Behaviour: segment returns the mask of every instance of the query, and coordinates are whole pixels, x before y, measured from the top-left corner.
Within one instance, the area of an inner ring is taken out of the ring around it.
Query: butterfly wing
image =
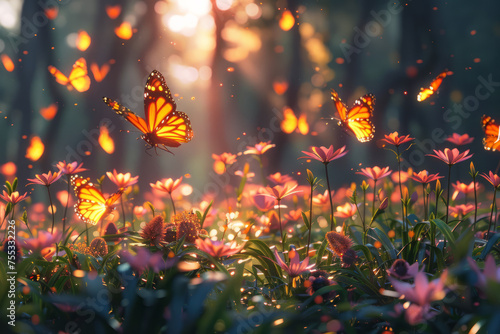
[[[175,102],[173,99],[170,91],[166,84],[164,77],[158,71],[153,70],[148,78],[145,88],[144,96],[145,118],[148,130],[152,134],[149,138],[153,146],[162,145],[172,147],[179,146],[181,142],[188,142],[192,139],[193,135],[191,124],[188,116],[183,112],[177,111]]]
[[[69,78],[69,83],[79,92],[83,92],[87,91],[90,87],[91,80],[88,74],[87,65],[86,60],[82,57],[76,61],[70,74]]]
[[[447,71],[445,71],[441,73],[433,80],[428,88],[421,88],[421,90],[417,97],[417,101],[421,102],[425,100],[429,97],[434,94],[434,93],[440,86],[443,80],[447,75]]]
[[[95,225],[103,218],[109,214],[110,214],[113,209],[112,205],[116,202],[123,192],[123,189],[114,194],[110,198],[105,199],[102,193],[96,188],[93,185],[89,180],[89,178],[83,178],[77,175],[71,176],[71,183],[74,188],[76,196],[78,201],[75,205],[75,210],[78,216],[83,222]]]
[[[62,85],[66,85],[69,83],[69,79],[59,70],[55,67],[49,64],[48,69],[50,73],[56,80],[56,82]]]
[[[144,134],[149,132],[148,127],[145,120],[141,117],[132,112],[131,110],[123,106],[117,102],[111,99],[104,97],[103,99],[104,103],[113,109],[117,114],[122,116],[137,128]]]
[[[375,128],[370,118],[373,116],[373,110],[375,102],[375,98],[372,94],[368,94],[355,101],[354,107],[349,110],[346,121],[346,124],[360,142],[367,142],[371,140],[374,136]]]
[[[340,120],[341,122],[345,122],[347,117],[347,106],[343,103],[338,94],[335,90],[332,89],[331,94],[331,99],[333,100],[340,118]]]
[[[482,120],[482,125],[485,136],[483,140],[484,149],[494,151],[500,148],[500,128],[499,124],[496,124],[494,119],[489,116],[483,115]]]
[[[298,120],[295,114],[292,109],[287,107],[283,111],[283,116],[284,118],[281,123],[281,127],[282,131],[288,134],[292,133],[297,127],[298,121]]]
[[[92,63],[90,66],[90,69],[96,82],[100,82],[104,80],[104,79],[107,75],[110,69],[110,65],[107,63],[106,63],[99,68],[99,67],[96,63]]]
[[[307,121],[306,114],[301,114],[301,115],[298,120],[297,128],[299,132],[303,135],[306,135],[308,132],[309,134],[309,125]]]

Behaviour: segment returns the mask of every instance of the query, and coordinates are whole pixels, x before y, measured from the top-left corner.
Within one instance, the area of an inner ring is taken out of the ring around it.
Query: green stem
[[[309,256],[309,252],[311,236],[312,224],[312,214],[313,196],[313,190],[314,192],[313,184],[311,184],[310,204],[309,217],[309,225],[308,238],[306,256]]]
[[[172,195],[172,193],[169,193],[172,207],[173,209],[174,215],[176,215],[176,211]]]
[[[487,239],[489,240],[491,235],[490,231],[492,223],[493,218],[493,214],[496,204],[496,194],[497,190],[495,187],[494,192],[492,206],[490,216],[490,221],[488,226]]]
[[[328,190],[329,199],[330,205],[330,223],[331,231],[333,231],[334,227],[334,223],[333,216],[334,212],[333,211],[333,203],[332,199],[331,190],[329,179],[329,176],[327,166],[329,164],[325,163],[325,171],[327,184]]]
[[[449,165],[448,178],[447,193],[447,197],[446,220],[446,224],[448,224],[448,222],[449,216],[448,218],[449,212],[449,204],[450,194],[451,176],[451,165]]]
[[[281,218],[280,201],[281,200],[277,200],[278,204],[278,216],[279,220],[280,230],[282,241],[283,254],[285,255],[285,248],[286,236],[283,232],[283,230]]]
[[[428,219],[428,215],[426,203],[426,184],[424,183],[422,183],[423,191],[423,198],[424,214],[424,220],[427,221]]]
[[[64,212],[63,220],[63,231],[62,229],[63,235],[63,239],[64,237],[65,229],[67,216],[67,212],[70,198],[70,175],[67,175],[67,199]]]
[[[372,217],[375,213],[375,209],[376,197],[376,185],[377,181],[376,179],[374,180],[373,195],[372,212]]]
[[[406,219],[406,216],[403,215],[403,196],[401,178],[401,166],[400,162],[401,162],[399,151],[399,146],[396,146],[397,155],[398,167],[398,173],[400,196],[402,208],[402,219],[403,223]]]
[[[474,220],[472,230],[473,231],[475,231],[475,227],[477,220],[477,210],[478,206],[477,199],[476,180],[475,174],[474,176],[473,174],[474,192],[475,207]]]
[[[47,186],[47,188],[49,199],[50,207],[52,215],[52,224],[51,233],[53,236],[53,232],[55,223],[55,215],[54,208],[52,202],[49,186]]]
[[[363,226],[365,226],[366,214],[366,190],[363,186],[363,213],[362,222]]]

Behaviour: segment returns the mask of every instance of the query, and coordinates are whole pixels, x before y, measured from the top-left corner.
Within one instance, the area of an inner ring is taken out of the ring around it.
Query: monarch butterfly
[[[309,131],[309,125],[307,122],[306,115],[304,114],[300,115],[298,119],[295,114],[291,108],[286,108],[283,112],[284,118],[281,123],[281,128],[285,133],[289,134],[295,131],[299,132],[305,136]]]
[[[375,128],[370,118],[373,116],[373,110],[375,102],[375,97],[371,94],[365,95],[356,100],[352,108],[348,110],[346,105],[342,101],[336,91],[332,89],[331,93],[331,97],[334,102],[340,117],[337,124],[347,131],[352,132],[360,142],[369,142],[374,136]]]
[[[73,175],[71,178],[71,184],[74,188],[75,193],[78,200],[74,207],[78,217],[84,222],[95,225],[103,218],[109,215],[114,210],[114,205],[122,195],[124,190],[123,188],[106,199],[101,192],[91,183],[89,178],[83,178],[77,175]]]
[[[103,101],[119,115],[123,116],[128,121],[143,133],[140,138],[146,141],[150,148],[159,148],[171,153],[167,147],[178,147],[182,143],[187,143],[192,139],[193,133],[189,117],[183,112],[177,111],[175,102],[167,85],[164,78],[160,72],[153,70],[147,80],[144,93],[144,99],[145,119],[137,115],[127,108],[104,96]]]
[[[500,148],[500,128],[499,124],[496,124],[494,119],[489,116],[483,115],[482,118],[482,125],[485,136],[483,140],[484,149],[494,151]]]
[[[90,87],[91,82],[88,73],[86,60],[82,57],[76,61],[70,74],[68,78],[59,70],[50,64],[48,67],[49,72],[53,75],[58,83],[67,86],[68,90],[76,89],[79,92],[83,92],[87,91]]]
[[[443,80],[447,75],[447,71],[444,71],[438,75],[431,83],[429,87],[430,88],[420,88],[420,91],[417,97],[417,101],[421,102],[425,100],[429,97],[434,94],[434,93],[440,86]]]

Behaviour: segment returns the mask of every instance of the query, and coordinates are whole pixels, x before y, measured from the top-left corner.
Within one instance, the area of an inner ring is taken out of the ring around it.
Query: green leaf
[[[6,181],[4,186],[7,188],[7,191],[9,195],[11,195],[13,191],[12,188],[12,186],[9,181]]]
[[[212,207],[213,201],[214,200],[212,200],[205,210],[202,217],[200,219],[200,226],[202,229],[205,220],[211,207]]]
[[[479,258],[484,260],[491,250],[498,242],[500,238],[500,234],[498,233],[497,233],[493,235],[491,239],[490,238],[479,256]]]
[[[305,213],[304,212],[300,213],[302,214],[302,217],[306,226],[308,229],[309,231],[311,228],[311,226],[309,221]]]
[[[323,255],[326,249],[327,245],[327,239],[325,238],[321,244],[317,252],[316,253],[316,268],[319,268],[322,261]]]
[[[12,191],[16,191],[18,184],[18,178],[16,177],[13,182],[12,187]]]
[[[435,225],[438,229],[443,235],[445,239],[449,241],[451,246],[454,247],[455,241],[455,237],[450,227],[443,221],[439,219],[434,219],[430,221],[430,223]]]
[[[392,259],[396,259],[397,257],[397,253],[395,248],[391,241],[384,232],[379,229],[379,228],[375,227],[375,228],[370,229],[375,232],[375,239],[376,239],[381,242],[383,246],[389,253]]]
[[[148,201],[147,203],[146,201],[146,205],[148,205],[152,212],[153,216],[155,215],[155,209],[152,203]]]

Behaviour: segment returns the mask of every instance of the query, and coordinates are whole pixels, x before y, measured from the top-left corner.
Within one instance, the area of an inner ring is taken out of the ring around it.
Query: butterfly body
[[[353,133],[360,142],[369,142],[374,136],[375,128],[371,120],[373,116],[373,112],[375,101],[375,97],[371,94],[364,95],[360,99],[356,100],[352,108],[348,109],[346,105],[342,101],[336,91],[332,89],[331,96],[337,109],[338,115],[339,113],[338,125],[349,133]]]
[[[121,189],[106,199],[101,191],[94,187],[93,183],[91,182],[89,178],[83,178],[77,175],[73,175],[71,178],[71,184],[74,188],[75,194],[78,200],[75,206],[75,210],[79,218],[86,223],[89,223],[95,225],[102,219],[112,213],[115,204],[121,196],[125,189]]]
[[[102,100],[117,113],[126,119],[142,132],[141,138],[152,148],[159,148],[171,153],[167,147],[178,147],[182,143],[187,143],[192,139],[193,133],[189,117],[183,112],[177,111],[175,102],[167,85],[164,78],[159,71],[154,70],[150,74],[146,83],[144,94],[144,100],[145,118],[140,117],[129,109],[121,105],[117,102],[106,97]]]
[[[491,116],[482,115],[482,126],[485,136],[483,140],[484,149],[494,151],[500,149],[500,125],[495,123],[495,121]]]

